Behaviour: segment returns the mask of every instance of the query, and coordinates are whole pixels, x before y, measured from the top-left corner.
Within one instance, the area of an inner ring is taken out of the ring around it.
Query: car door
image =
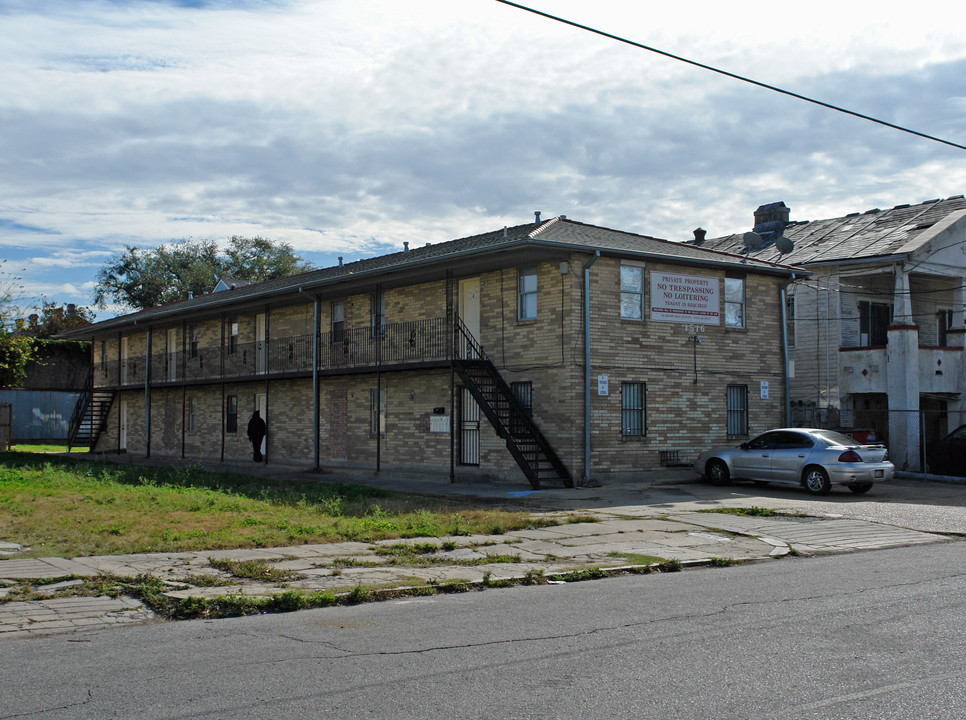
[[[755,438],[736,449],[733,458],[733,468],[735,477],[750,479],[766,480],[770,479],[771,454],[779,433],[775,432],[767,432]]]
[[[812,451],[814,440],[805,433],[789,431],[781,432],[771,455],[771,473],[773,481],[795,483],[800,482],[802,469]]]

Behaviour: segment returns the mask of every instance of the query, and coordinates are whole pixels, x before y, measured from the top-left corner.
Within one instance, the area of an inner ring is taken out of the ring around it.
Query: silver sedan
[[[782,428],[766,432],[738,446],[712,449],[701,453],[693,465],[694,470],[714,484],[725,484],[733,478],[749,479],[760,483],[771,482],[802,485],[812,494],[823,495],[829,492],[833,484],[847,486],[854,493],[866,493],[874,483],[894,479],[894,465],[888,461],[888,451],[884,446],[876,444],[864,445],[841,433],[823,429],[799,428]]]

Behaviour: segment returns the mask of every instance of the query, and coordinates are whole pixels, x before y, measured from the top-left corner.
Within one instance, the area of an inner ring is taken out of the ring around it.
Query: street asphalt
[[[480,482],[452,484],[445,480],[413,476],[346,475],[337,479],[379,486],[396,491],[503,505],[562,519],[563,525],[486,536],[466,536],[183,553],[158,553],[70,558],[18,558],[18,545],[0,542],[0,599],[17,583],[45,579],[35,588],[51,597],[27,602],[0,602],[0,641],[52,633],[74,632],[159,620],[135,598],[63,597],[80,578],[105,573],[129,577],[147,573],[163,579],[172,597],[271,596],[290,589],[347,593],[359,585],[385,592],[455,583],[488,584],[539,577],[552,582],[565,580],[568,573],[595,568],[613,574],[667,561],[686,568],[732,561],[767,561],[793,554],[803,556],[962,540],[966,535],[966,484],[929,482],[910,477],[875,487],[868,495],[854,495],[842,487],[823,497],[812,497],[799,488],[736,483],[721,488],[705,485],[688,469],[667,469],[646,481],[609,483],[599,487],[553,488],[535,491],[519,485]],[[288,573],[288,579],[273,582],[241,579],[211,566],[212,559],[259,560]],[[379,549],[401,543],[438,545],[428,568],[391,565]],[[317,479],[316,475],[282,465],[230,467],[269,477]],[[714,511],[734,507],[763,507],[783,513],[776,516],[739,515]],[[217,585],[199,581],[210,577]]]

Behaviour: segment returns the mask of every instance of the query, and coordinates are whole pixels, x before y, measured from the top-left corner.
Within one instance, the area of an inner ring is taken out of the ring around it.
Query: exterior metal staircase
[[[572,476],[531,417],[527,409],[523,407],[491,361],[487,358],[480,345],[457,317],[455,326],[454,369],[500,437],[504,439],[508,450],[528,479],[533,489],[540,489],[543,480],[558,482],[567,487],[573,487]]]
[[[115,394],[115,390],[93,390],[93,377],[91,373],[76,404],[69,423],[68,451],[79,445],[87,445],[92,451],[100,434],[104,428]]]

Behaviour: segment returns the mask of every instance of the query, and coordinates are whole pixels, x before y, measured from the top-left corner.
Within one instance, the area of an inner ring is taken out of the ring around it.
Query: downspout
[[[123,369],[123,362],[121,349],[122,341],[122,332],[118,331],[118,348],[117,352],[118,364],[117,378],[118,388],[118,423],[117,446],[117,454],[121,455],[122,420],[121,409],[123,386],[122,387]]]
[[[188,325],[186,320],[182,322],[182,371],[181,375],[182,391],[182,405],[181,409],[182,413],[181,424],[181,458],[185,459],[186,429],[186,403],[187,358],[187,350],[188,342],[187,333]]]
[[[314,308],[313,323],[313,365],[312,376],[313,398],[313,424],[314,446],[314,470],[320,470],[320,381],[319,375],[320,353],[320,309],[321,295],[312,296],[306,293],[299,287],[298,292],[312,299]]]
[[[583,320],[584,330],[584,472],[582,484],[586,484],[590,479],[591,465],[591,358],[590,327],[590,269],[600,257],[600,251],[596,250],[592,258],[583,266],[584,284],[584,316]]]
[[[786,293],[787,287],[795,281],[795,273],[791,273],[791,278],[780,288],[781,326],[781,334],[784,369],[784,423],[785,427],[791,427],[790,390],[789,376],[790,366],[788,347],[787,328]]]
[[[224,462],[225,458],[226,440],[226,386],[225,379],[226,357],[225,347],[226,335],[226,314],[222,312],[221,317],[220,363],[221,391],[221,443],[220,462]]]
[[[146,439],[146,449],[145,456],[150,459],[151,453],[151,388],[152,344],[153,331],[151,327],[147,328],[146,349],[145,387]]]

